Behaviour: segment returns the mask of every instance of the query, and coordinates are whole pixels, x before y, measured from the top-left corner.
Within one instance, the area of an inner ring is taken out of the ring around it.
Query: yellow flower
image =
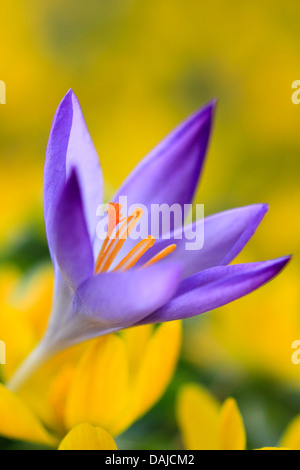
[[[94,427],[86,423],[84,423],[72,429],[62,441],[59,446],[58,450],[117,450],[117,447],[111,435],[104,430],[98,427]]]
[[[189,450],[246,450],[246,434],[242,417],[237,404],[233,398],[229,398],[222,404],[207,390],[201,386],[196,384],[188,384],[183,386],[178,396],[177,411],[177,417],[182,436],[184,447]],[[288,426],[281,439],[277,448],[265,447],[259,450],[300,450],[300,415],[298,415]]]
[[[191,384],[183,387],[180,392],[178,400],[177,413],[178,420],[182,435],[185,448],[189,450],[244,450],[246,447],[246,436],[242,418],[237,405],[233,398],[228,398],[222,406],[208,391],[198,385]]]
[[[99,432],[86,427],[84,431],[95,440],[106,431],[113,435],[121,433],[150,409],[162,395],[170,380],[176,367],[181,341],[181,322],[169,322],[156,327],[149,325],[130,329],[98,338],[68,349],[56,355],[43,366],[16,395],[0,383],[0,434],[10,438],[56,447],[59,441],[68,431],[72,430],[67,439],[60,445],[64,448],[72,442],[78,442],[81,435],[80,424],[91,425],[104,429]],[[52,272],[47,266],[39,269],[25,284],[20,282],[18,273],[6,270],[0,274],[0,339],[6,343],[7,352],[6,365],[2,366],[2,376],[5,381],[9,379],[18,366],[35,346],[41,337],[47,324],[47,314],[50,310],[53,278]]]
[[[0,416],[0,433],[8,437],[31,441],[53,447],[57,446],[58,440],[47,432],[39,420],[23,402],[18,397],[8,390],[2,385],[0,385],[0,397],[1,401]],[[59,450],[104,450],[117,449],[112,437],[103,429],[85,423],[73,428],[62,441],[59,446]]]

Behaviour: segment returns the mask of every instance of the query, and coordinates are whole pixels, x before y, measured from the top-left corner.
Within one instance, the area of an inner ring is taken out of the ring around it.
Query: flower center
[[[108,271],[130,234],[143,215],[143,210],[137,207],[128,218],[124,217],[121,212],[122,206],[118,203],[109,203],[107,211],[108,217],[108,224],[106,236],[96,261],[95,270],[95,274],[102,272]],[[141,240],[119,263],[112,271],[124,271],[133,267],[139,260],[155,243],[155,238],[150,235],[145,239]],[[141,267],[147,267],[166,257],[175,250],[176,244],[171,244],[157,254]]]

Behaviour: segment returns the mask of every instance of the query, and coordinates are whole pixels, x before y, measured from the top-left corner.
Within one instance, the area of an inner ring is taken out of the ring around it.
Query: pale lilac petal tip
[[[59,198],[69,176],[74,167],[77,171],[80,187],[82,195],[83,205],[90,237],[93,238],[97,221],[96,216],[96,210],[98,205],[102,203],[102,174],[97,154],[86,126],[78,100],[71,89],[63,99],[56,112],[53,122],[47,147],[44,172],[44,209],[46,230],[50,251],[52,255],[52,235],[50,228]]]
[[[182,205],[191,203],[196,189],[206,155],[210,137],[215,106],[215,102],[213,101],[185,121],[172,132],[144,158],[120,188],[114,200],[118,200],[120,196],[128,196],[128,206],[145,204],[149,209],[151,204],[166,204],[170,206],[175,203]]]

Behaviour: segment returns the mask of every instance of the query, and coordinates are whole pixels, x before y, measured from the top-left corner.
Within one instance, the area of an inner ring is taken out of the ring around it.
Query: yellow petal
[[[144,355],[140,364],[135,386],[134,394],[135,416],[140,416],[148,410],[154,403],[160,399],[173,375],[176,367],[181,345],[181,321],[165,323],[156,328],[153,335],[149,341]]]
[[[149,341],[153,332],[153,325],[146,325],[138,327],[128,328],[120,332],[121,336],[124,340],[126,345],[128,357],[129,365],[129,372],[132,378],[134,377],[139,368],[146,349]]]
[[[300,450],[300,415],[297,415],[291,422],[287,428],[282,438],[280,443],[280,447],[288,448],[292,450]]]
[[[119,336],[112,334],[93,341],[82,357],[70,389],[66,404],[66,426],[69,429],[78,424],[86,422],[110,430],[120,414],[126,406],[128,399],[128,366],[127,353],[124,341]]]
[[[33,271],[22,287],[20,295],[15,299],[15,307],[19,310],[30,325],[35,335],[37,340],[40,340],[46,329],[48,322],[52,304],[53,296],[54,279],[53,266],[47,263],[40,266]]]
[[[11,377],[13,373],[35,346],[35,338],[29,325],[20,314],[20,313],[9,305],[4,306],[0,305],[0,340],[4,342],[6,346],[6,364],[2,369],[3,377],[6,382]]]
[[[177,406],[177,417],[184,443],[185,448],[189,450],[218,450],[218,431],[220,406],[217,400],[207,391],[198,385],[190,384],[182,387],[179,394]]]
[[[130,392],[130,400],[123,415],[116,424],[112,431],[113,435],[123,432],[131,423],[139,418],[144,414],[161,398],[173,375],[177,364],[181,343],[181,321],[176,321],[163,324],[153,330],[152,326],[147,328],[143,327],[134,328],[135,331],[130,332],[124,337],[129,353],[129,370],[131,371]],[[132,338],[136,338],[139,348],[134,355]],[[153,335],[148,336],[152,329]]]
[[[6,382],[16,369],[36,345],[44,332],[47,323],[52,301],[53,279],[53,269],[48,264],[42,266],[37,269],[29,276],[21,278],[20,273],[7,269],[1,271],[0,278],[0,340],[4,341],[6,345],[7,357],[7,363],[3,370],[3,376]]]
[[[53,411],[56,421],[56,427],[60,429],[63,432],[65,429],[65,421],[64,423],[66,401],[70,387],[75,376],[76,368],[74,364],[67,364],[57,375],[53,380],[49,392],[49,402]]]
[[[64,404],[66,399],[65,395],[68,391],[68,381],[66,375],[66,370],[74,369],[78,364],[83,353],[87,347],[87,343],[83,343],[69,348],[57,354],[46,363],[43,367],[39,369],[19,392],[18,394],[42,421],[50,428],[65,433],[66,431],[64,424]]]
[[[117,450],[117,447],[113,439],[110,434],[101,428],[92,426],[86,423],[77,426],[72,429],[63,440],[60,445],[58,450]]]
[[[57,442],[44,428],[39,420],[27,406],[23,403],[19,397],[8,390],[0,383],[0,434],[9,438],[32,442],[52,446],[56,446]]]
[[[6,346],[6,365],[2,368],[2,372],[4,379],[8,379],[19,364],[20,364],[33,348],[35,343],[35,338],[30,326],[22,314],[13,304],[12,299],[17,288],[19,281],[20,274],[16,271],[8,268],[1,270],[0,275],[0,340],[4,342]]]
[[[220,450],[245,450],[246,444],[246,435],[242,417],[238,408],[236,401],[232,398],[228,398],[222,406],[220,414],[219,434],[220,444]]]

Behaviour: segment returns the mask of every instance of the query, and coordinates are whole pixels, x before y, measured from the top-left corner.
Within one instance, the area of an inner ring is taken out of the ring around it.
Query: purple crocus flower
[[[172,233],[154,241],[152,236],[142,241],[134,248],[131,240],[123,240],[117,247],[117,238],[109,238],[113,230],[130,230],[142,215],[138,209],[125,220],[116,201],[111,207],[116,208],[117,218],[108,230],[107,238],[101,248],[95,234],[98,220],[96,216],[97,208],[102,202],[102,174],[97,154],[85,124],[79,103],[73,92],[69,91],[62,101],[55,115],[47,148],[44,177],[44,205],[46,232],[50,251],[55,270],[55,290],[53,308],[48,329],[43,341],[13,380],[10,388],[17,388],[28,372],[54,353],[75,343],[134,325],[163,322],[191,317],[216,308],[250,293],[277,275],[289,261],[289,256],[268,261],[235,265],[228,265],[242,249],[254,233],[267,210],[266,204],[257,204],[227,211],[205,218],[204,223],[205,239],[203,249],[196,251],[185,250],[185,237],[180,237],[181,232],[195,231],[201,222],[196,222],[187,227],[173,227]],[[192,201],[203,166],[211,132],[215,103],[211,102],[180,125],[151,152],[137,167],[121,187],[113,200],[118,201],[120,196],[126,196],[130,205],[141,204],[148,208],[153,204],[179,204],[183,207]],[[120,247],[125,248],[127,242],[129,255],[122,260]],[[173,240],[177,247],[174,251]]]

